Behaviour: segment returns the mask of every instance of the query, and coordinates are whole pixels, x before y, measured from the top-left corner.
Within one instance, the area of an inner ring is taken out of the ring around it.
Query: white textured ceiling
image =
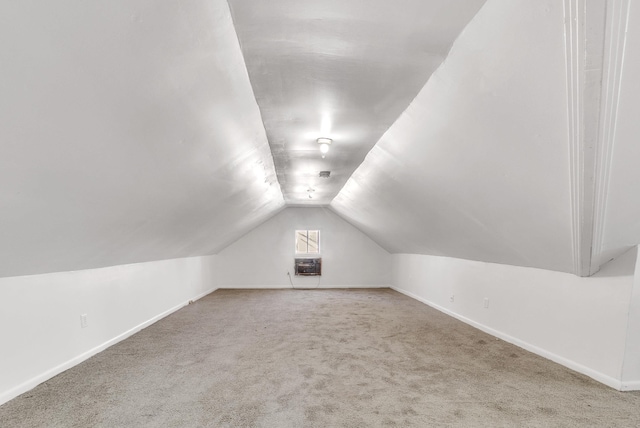
[[[484,0],[451,1],[447,0],[350,0],[277,0],[273,1],[229,0],[236,29],[274,158],[277,174],[286,202],[290,204],[328,204],[381,136],[409,104],[446,56],[454,40],[482,5]],[[329,154],[322,160],[316,141],[318,137],[328,137],[334,140]],[[320,170],[331,170],[331,179],[318,179]],[[312,199],[307,198],[309,186],[314,190]]]
[[[257,104],[254,97],[226,1],[153,2],[137,0],[123,2],[62,0],[53,2],[32,1],[2,2],[0,8],[0,276],[41,273],[214,253],[278,211],[284,204]]]
[[[594,257],[590,272],[640,241],[638,145],[640,8],[633,2],[601,2],[573,20],[564,15],[580,2],[503,0],[307,1],[196,0],[188,2],[30,1],[0,2],[0,276],[42,273],[214,253],[279,211],[285,205],[328,205],[391,252],[433,254],[579,273],[580,256]],[[321,136],[335,139],[330,153],[322,160],[315,140]],[[597,28],[586,25],[587,44],[570,30],[597,21]],[[327,181],[316,177],[321,169],[333,172]],[[315,188],[310,201],[306,189]]]
[[[331,204],[332,208],[364,231],[391,252],[429,254],[573,272],[571,205],[563,23],[563,11],[561,2],[549,0],[532,2],[487,2],[454,44],[449,56],[409,107],[382,138]]]

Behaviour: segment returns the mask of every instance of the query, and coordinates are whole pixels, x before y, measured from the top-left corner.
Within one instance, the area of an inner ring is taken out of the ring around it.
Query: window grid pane
[[[317,230],[310,230],[309,232],[308,230],[307,241],[307,249],[308,253],[318,253],[319,251],[319,234]]]
[[[306,253],[307,251],[307,240],[306,231],[296,231],[296,253]]]
[[[295,250],[296,254],[319,254],[319,230],[296,230],[295,237]]]

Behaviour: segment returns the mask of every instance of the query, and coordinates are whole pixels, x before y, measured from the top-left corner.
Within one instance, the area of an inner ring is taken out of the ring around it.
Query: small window
[[[320,254],[319,239],[319,230],[296,230],[295,235],[295,250],[296,254]]]

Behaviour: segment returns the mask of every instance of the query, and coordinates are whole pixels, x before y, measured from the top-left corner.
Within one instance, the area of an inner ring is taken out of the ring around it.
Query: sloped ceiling
[[[430,254],[573,272],[571,197],[569,162],[566,83],[562,3],[555,1],[488,1],[456,41],[447,59],[435,73],[410,106],[382,137],[331,204],[332,208],[371,236],[391,252]]]
[[[0,5],[0,178],[0,276],[7,276],[79,269],[213,253],[278,211],[284,204],[263,126],[226,1],[155,2],[136,0],[123,2],[62,0],[53,2],[32,1],[4,2]]]
[[[273,1],[217,0],[182,2],[84,2],[62,0],[55,2],[1,2],[0,13],[0,276],[42,273],[215,253],[288,205],[327,205],[391,252],[431,254],[586,274],[640,242],[640,179],[637,168],[640,101],[640,23],[639,6],[631,1],[585,3],[577,0],[469,0]],[[335,139],[327,158],[320,158],[317,137]],[[320,170],[332,170],[332,179],[323,181],[316,176]]]
[[[236,29],[272,150],[279,181],[288,204],[328,205],[375,143],[408,105],[446,56],[454,40],[486,0],[403,0],[399,1],[377,0],[277,0],[271,1],[229,0]],[[325,159],[321,157],[316,140],[321,137],[333,138],[333,143]],[[331,179],[318,178],[319,171],[331,171]]]
[[[587,276],[597,272],[601,266],[640,242],[640,190],[638,128],[640,109],[640,6],[630,1],[588,3],[579,0],[509,1],[489,0],[457,39],[445,62],[433,75],[406,111],[386,132],[330,205],[334,210],[373,237],[390,252],[430,254],[562,271]]]

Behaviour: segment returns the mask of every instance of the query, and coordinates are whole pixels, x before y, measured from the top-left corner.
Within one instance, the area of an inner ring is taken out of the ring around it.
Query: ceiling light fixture
[[[322,157],[324,158],[326,154],[329,150],[329,147],[332,143],[332,139],[328,138],[318,138],[316,143],[320,144],[320,150],[323,156]]]

